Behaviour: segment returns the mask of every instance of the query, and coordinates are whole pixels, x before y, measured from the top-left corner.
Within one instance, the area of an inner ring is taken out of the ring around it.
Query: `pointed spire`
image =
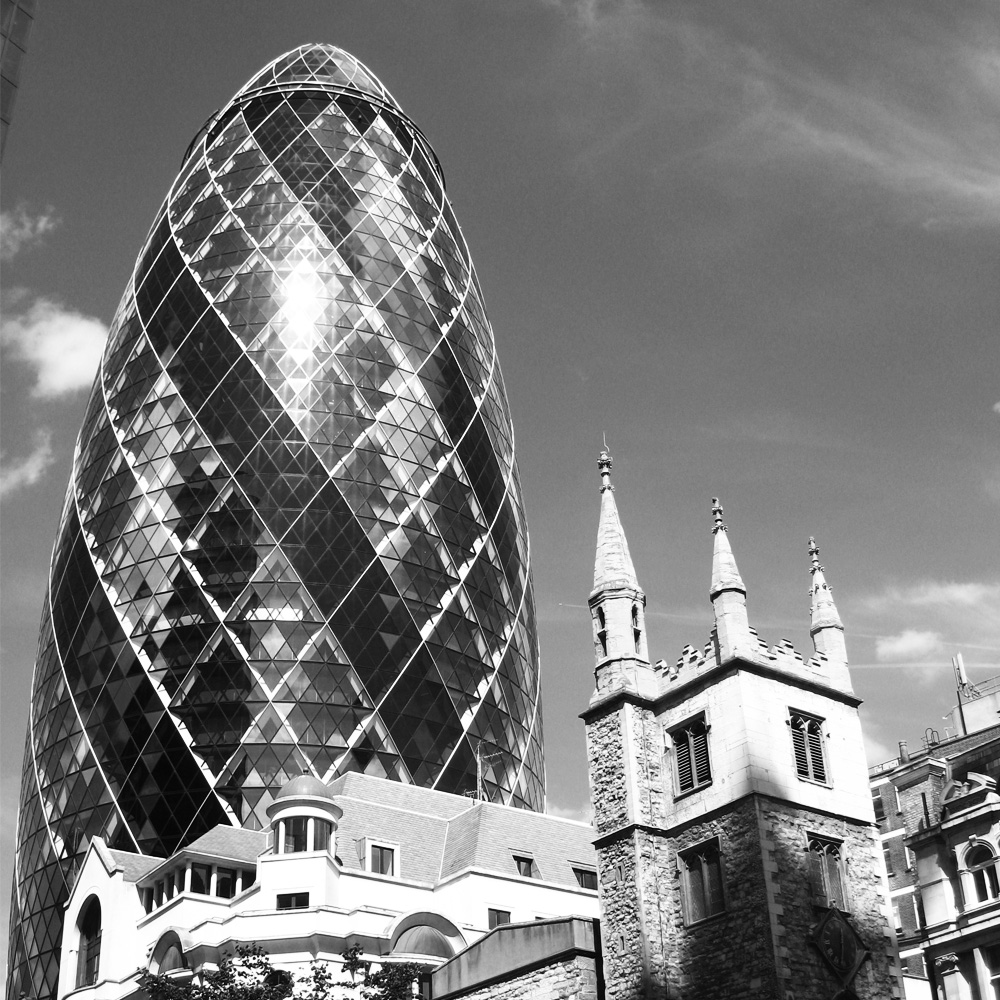
[[[712,498],[712,504],[714,545],[712,575],[710,598],[714,601],[717,596],[726,591],[737,591],[746,594],[746,589],[741,577],[729,543],[727,526],[723,523],[723,510],[718,498]]]
[[[832,596],[832,591],[825,579],[824,569],[819,563],[819,548],[814,537],[810,536],[809,541],[809,551],[811,562],[811,585],[809,590],[811,598],[811,624],[810,633],[814,636],[819,631],[826,628],[835,628],[843,630],[843,625]]]
[[[601,479],[601,509],[597,545],[593,593],[614,589],[628,588],[640,590],[626,539],[619,517],[610,478],[612,460],[606,448],[601,451],[598,463]]]

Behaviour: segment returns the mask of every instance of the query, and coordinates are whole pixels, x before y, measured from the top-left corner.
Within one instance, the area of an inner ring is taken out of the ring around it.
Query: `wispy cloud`
[[[0,497],[5,497],[39,481],[54,460],[51,431],[43,427],[34,434],[32,451],[26,457],[10,460],[0,452]]]
[[[875,663],[854,665],[859,669],[870,667],[912,668],[916,677],[932,676],[945,666],[955,652],[963,651],[970,668],[1000,669],[1000,581],[945,581],[925,580],[905,585],[893,584],[852,604],[852,620],[859,621],[861,627],[851,634],[875,640]]]
[[[74,393],[90,387],[104,348],[108,329],[100,321],[46,298],[31,300],[12,316],[5,316],[0,324],[0,343],[18,360],[31,366],[36,374],[32,393],[35,397],[52,398]],[[25,293],[16,290],[7,297],[15,302],[25,303]]]
[[[795,445],[841,449],[848,447],[848,443],[832,434],[815,428],[800,414],[779,410],[759,413],[743,413],[736,419],[701,426],[699,430],[710,437],[736,442],[779,446],[783,447]]]
[[[921,661],[940,654],[943,648],[940,634],[936,632],[907,629],[894,636],[879,637],[876,641],[876,659],[882,662]]]
[[[612,73],[629,79],[631,100],[627,109],[609,107],[608,122],[582,119],[575,124],[582,131],[593,125],[583,158],[620,158],[622,143],[629,135],[663,133],[662,164],[696,161],[701,169],[721,166],[724,183],[759,184],[762,174],[809,173],[814,189],[833,197],[855,197],[871,182],[896,196],[904,213],[926,224],[1000,224],[1000,134],[994,125],[1000,112],[1000,71],[996,54],[1000,30],[989,5],[969,4],[959,18],[924,5],[909,7],[848,3],[833,14],[827,4],[798,0],[745,7],[725,4],[671,5],[583,1],[567,4],[578,32],[574,53],[598,79]]]
[[[11,210],[0,212],[0,261],[7,262],[14,258],[19,252],[40,242],[45,235],[55,229],[59,222],[51,207],[40,213],[32,215],[23,204]]]

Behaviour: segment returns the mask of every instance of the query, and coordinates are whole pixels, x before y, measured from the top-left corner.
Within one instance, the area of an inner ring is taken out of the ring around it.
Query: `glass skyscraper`
[[[121,850],[166,854],[220,822],[257,828],[280,785],[305,769],[324,779],[352,770],[455,792],[474,790],[477,745],[484,745],[486,794],[495,801],[541,809],[544,790],[537,646],[526,530],[506,395],[478,282],[431,146],[376,78],[350,55],[329,45],[306,45],[283,56],[255,76],[197,135],[146,240],[116,315],[84,421],[52,560],[35,669],[22,784],[12,911],[9,995],[49,996],[54,990],[62,902],[82,849],[95,834]]]

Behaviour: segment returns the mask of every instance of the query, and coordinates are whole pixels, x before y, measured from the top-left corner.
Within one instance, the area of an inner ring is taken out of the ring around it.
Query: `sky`
[[[588,797],[582,712],[593,689],[593,653],[588,609],[599,506],[597,458],[606,435],[618,505],[647,602],[650,656],[674,662],[685,644],[704,645],[710,629],[711,498],[721,497],[753,624],[770,645],[786,637],[808,656],[808,536],[815,535],[843,620],[871,763],[894,757],[900,738],[919,748],[929,727],[944,735],[955,696],[950,658],[961,650],[972,682],[1000,673],[1000,25],[994,2],[662,2],[540,0],[401,2],[204,2],[65,4],[42,0],[31,35],[3,163],[0,475],[0,614],[0,890],[9,885],[28,695],[47,569],[83,409],[109,325],[145,235],[195,133],[262,65],[302,42],[334,42],[368,64],[433,144],[479,275],[509,395],[529,525],[540,631],[549,810],[586,818]],[[0,914],[4,961],[7,910]]]

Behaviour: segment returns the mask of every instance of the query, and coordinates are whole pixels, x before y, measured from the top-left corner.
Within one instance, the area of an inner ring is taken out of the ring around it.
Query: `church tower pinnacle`
[[[841,685],[849,692],[852,688],[847,666],[847,657],[843,623],[833,599],[832,592],[825,578],[825,571],[819,560],[819,548],[814,537],[809,537],[809,545],[811,584],[809,590],[811,601],[810,633],[816,654],[824,656],[832,668],[843,668],[836,671]]]
[[[648,656],[644,618],[645,596],[638,582],[610,480],[612,459],[605,446],[597,462],[601,480],[601,507],[595,559],[594,584],[589,601],[593,622],[596,669],[596,695],[618,687],[635,688],[654,682]]]
[[[715,632],[720,663],[738,656],[755,657],[759,648],[759,641],[750,631],[746,600],[747,591],[737,566],[730,544],[727,527],[723,522],[723,510],[718,498],[712,498],[712,504],[714,545],[710,597],[715,613]]]

